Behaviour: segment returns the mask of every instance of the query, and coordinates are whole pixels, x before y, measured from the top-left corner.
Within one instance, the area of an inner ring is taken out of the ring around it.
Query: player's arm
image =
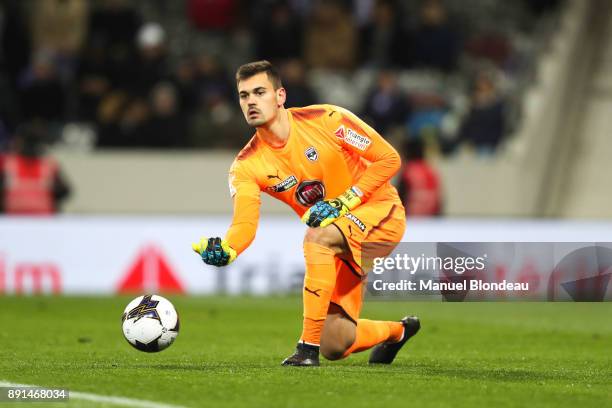
[[[348,110],[337,108],[340,110],[330,117],[331,125],[335,129],[344,126],[344,139],[338,139],[344,149],[354,152],[367,160],[371,163],[356,183],[354,187],[361,193],[361,201],[365,202],[370,196],[393,177],[401,167],[401,159],[399,153],[375,130]]]
[[[260,189],[256,182],[235,162],[231,169],[229,178],[230,192],[233,198],[233,204],[234,210],[232,223],[227,232],[225,238],[202,238],[199,243],[193,245],[193,249],[202,256],[203,261],[208,264],[218,266],[223,266],[230,263],[249,246],[255,237],[259,218],[260,200]]]
[[[356,183],[335,199],[321,201],[312,206],[301,219],[310,227],[327,226],[339,217],[347,213],[365,201],[377,190],[394,176],[401,166],[401,160],[397,151],[376,131],[352,113],[344,109],[336,108],[327,115],[328,126],[332,133],[337,132],[335,138],[342,147],[363,157],[371,163]]]

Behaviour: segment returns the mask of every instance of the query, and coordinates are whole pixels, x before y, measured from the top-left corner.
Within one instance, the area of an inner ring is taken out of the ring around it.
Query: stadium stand
[[[565,101],[572,90],[564,86],[585,50],[579,46],[588,33],[586,21],[594,6],[577,1],[541,1],[507,2],[480,0],[467,9],[460,1],[395,2],[391,1],[333,2],[333,10],[321,9],[320,2],[257,2],[223,1],[216,4],[214,23],[202,11],[203,3],[197,0],[170,2],[93,1],[71,15],[87,34],[66,40],[71,51],[82,41],[80,52],[36,53],[27,21],[32,17],[32,5],[11,1],[2,2],[3,13],[12,17],[2,28],[3,35],[31,45],[19,48],[4,40],[1,85],[8,89],[0,102],[0,145],[8,146],[14,128],[36,107],[27,107],[28,93],[37,80],[29,74],[30,52],[37,57],[32,62],[52,63],[42,88],[64,104],[44,104],[58,112],[41,112],[50,115],[53,151],[73,180],[74,196],[66,205],[66,212],[154,212],[171,213],[228,212],[227,203],[206,200],[206,196],[226,190],[224,180],[212,181],[206,193],[175,182],[171,174],[198,172],[225,172],[235,152],[250,134],[234,101],[232,72],[241,62],[268,55],[284,62],[283,71],[297,78],[287,88],[298,90],[295,104],[319,102],[339,104],[361,114],[384,131],[386,137],[399,147],[406,138],[420,138],[425,142],[427,155],[441,174],[447,216],[486,215],[528,216],[550,214],[546,204],[554,194],[545,193],[555,159],[554,140],[570,108]],[[307,58],[307,26],[314,14],[337,13],[343,11],[359,51],[342,62],[314,63]],[[264,45],[281,34],[297,40],[278,43],[274,50]],[[263,211],[286,212],[281,205],[265,205]],[[390,95],[395,99],[393,111],[382,110]],[[148,185],[172,186],[170,194]],[[104,182],[105,194],[91,191]],[[122,22],[110,32],[108,20]],[[139,186],[148,194],[135,194],[134,186]],[[119,178],[112,177],[117,168],[123,169]],[[175,197],[192,197],[178,203]],[[273,22],[264,20],[269,11]]]

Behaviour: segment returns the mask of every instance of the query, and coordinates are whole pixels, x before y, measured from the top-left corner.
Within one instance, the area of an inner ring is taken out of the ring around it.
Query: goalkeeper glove
[[[215,238],[201,238],[200,243],[192,243],[192,249],[200,255],[204,263],[215,266],[223,266],[227,265],[235,260],[237,256],[237,252],[232,248],[229,245],[226,240],[217,237]]]
[[[348,213],[361,203],[360,192],[356,187],[351,187],[335,199],[319,201],[309,208],[302,217],[302,221],[306,223],[310,227],[324,227],[329,225],[342,216]]]

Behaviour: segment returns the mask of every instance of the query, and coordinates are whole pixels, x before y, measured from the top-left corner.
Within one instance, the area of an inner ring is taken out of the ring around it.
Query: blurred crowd
[[[513,2],[490,0],[459,1],[425,0],[269,0],[259,1],[235,0],[135,0],[0,0],[0,152],[12,146],[19,125],[35,123],[44,141],[89,148],[241,148],[251,133],[241,116],[236,99],[233,75],[238,65],[256,59],[267,59],[279,65],[288,94],[287,107],[320,103],[339,103],[362,116],[386,136],[399,143],[417,138],[447,154],[466,144],[483,154],[493,153],[509,131],[522,83],[529,74],[529,65],[537,51],[542,24],[558,7],[557,0],[524,0]]]

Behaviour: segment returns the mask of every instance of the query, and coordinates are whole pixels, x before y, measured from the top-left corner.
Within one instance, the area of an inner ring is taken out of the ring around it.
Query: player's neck
[[[276,148],[282,147],[286,144],[289,137],[290,127],[288,113],[285,108],[281,108],[275,120],[258,128],[258,132],[261,138],[269,145]]]

